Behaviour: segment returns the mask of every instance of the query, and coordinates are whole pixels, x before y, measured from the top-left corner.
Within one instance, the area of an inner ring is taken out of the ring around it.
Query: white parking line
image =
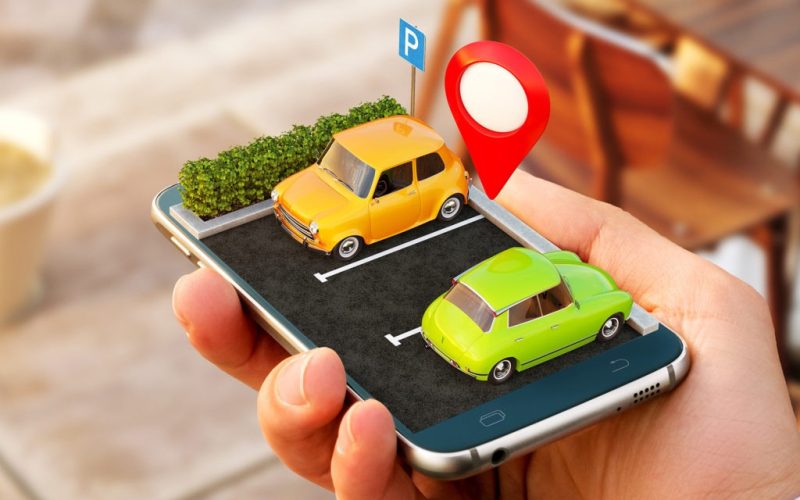
[[[385,338],[390,342],[396,347],[400,347],[401,343],[400,341],[417,334],[421,333],[421,327],[416,328],[402,334],[395,336],[393,336],[390,334],[385,335]]]
[[[335,275],[365,264],[404,249],[446,233],[477,221],[483,219],[484,215],[477,215],[468,219],[409,241],[365,258],[343,266],[326,273],[315,273],[314,276],[321,282],[325,284],[330,277]]]

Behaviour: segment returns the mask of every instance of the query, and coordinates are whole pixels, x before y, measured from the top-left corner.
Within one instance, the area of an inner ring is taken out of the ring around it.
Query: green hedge
[[[178,174],[184,206],[202,218],[208,219],[252,204],[268,198],[273,187],[282,180],[315,162],[334,133],[376,119],[406,113],[406,109],[391,97],[384,96],[377,101],[364,103],[350,109],[346,115],[336,113],[320,117],[313,126],[294,125],[290,130],[278,136],[259,137],[246,146],[237,146],[222,152],[215,159],[203,158],[187,162]]]

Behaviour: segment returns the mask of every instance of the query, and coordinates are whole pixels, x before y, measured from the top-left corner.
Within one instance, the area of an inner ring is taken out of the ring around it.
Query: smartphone
[[[180,223],[181,196],[177,184],[159,192],[152,204],[152,218],[160,232],[194,264],[213,269],[234,286],[257,323],[291,354],[322,346],[333,348],[344,360],[349,394],[358,399],[374,398],[386,405],[393,415],[401,450],[412,467],[435,478],[454,479],[478,473],[558,438],[672,390],[686,376],[691,362],[683,339],[635,304],[621,332],[610,342],[593,342],[515,374],[508,382],[499,385],[477,380],[456,369],[428,346],[420,332],[422,316],[431,303],[450,288],[452,279],[484,260],[510,247],[526,247],[546,254],[559,248],[473,187],[469,202],[454,223],[434,221],[366,247],[354,262],[344,263],[306,248],[289,236],[272,213],[234,228],[198,239]]]

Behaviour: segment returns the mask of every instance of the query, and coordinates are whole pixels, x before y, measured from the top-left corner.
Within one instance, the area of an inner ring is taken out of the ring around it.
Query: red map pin
[[[502,43],[493,41],[479,41],[464,46],[455,53],[447,65],[445,76],[445,89],[448,103],[456,123],[468,149],[486,194],[493,200],[498,194],[519,164],[542,135],[550,115],[550,100],[545,82],[535,65],[517,49]]]

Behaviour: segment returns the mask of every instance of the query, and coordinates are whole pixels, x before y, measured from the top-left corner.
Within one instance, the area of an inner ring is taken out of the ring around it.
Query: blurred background
[[[0,109],[26,110],[45,122],[55,137],[52,168],[67,175],[53,198],[41,265],[42,286],[35,302],[0,327],[0,498],[328,498],[332,495],[291,475],[264,444],[256,423],[254,394],[193,354],[170,310],[172,284],[193,267],[150,225],[149,202],[159,189],[175,182],[182,162],[252,140],[386,94],[408,105],[409,67],[397,55],[397,23],[401,15],[428,34],[427,72],[418,75],[417,113],[441,131],[450,145],[464,153],[441,92],[443,68],[455,48],[478,38],[498,39],[516,46],[537,63],[550,87],[554,113],[545,136],[521,168],[625,208],[675,242],[710,259],[754,286],[770,303],[790,392],[799,400],[800,296],[797,292],[798,222],[798,167],[800,156],[800,4],[797,0],[696,2],[691,0],[453,0],[447,1],[195,0],[0,0]],[[16,215],[0,204],[0,269],[8,269],[15,229],[2,230]]]

